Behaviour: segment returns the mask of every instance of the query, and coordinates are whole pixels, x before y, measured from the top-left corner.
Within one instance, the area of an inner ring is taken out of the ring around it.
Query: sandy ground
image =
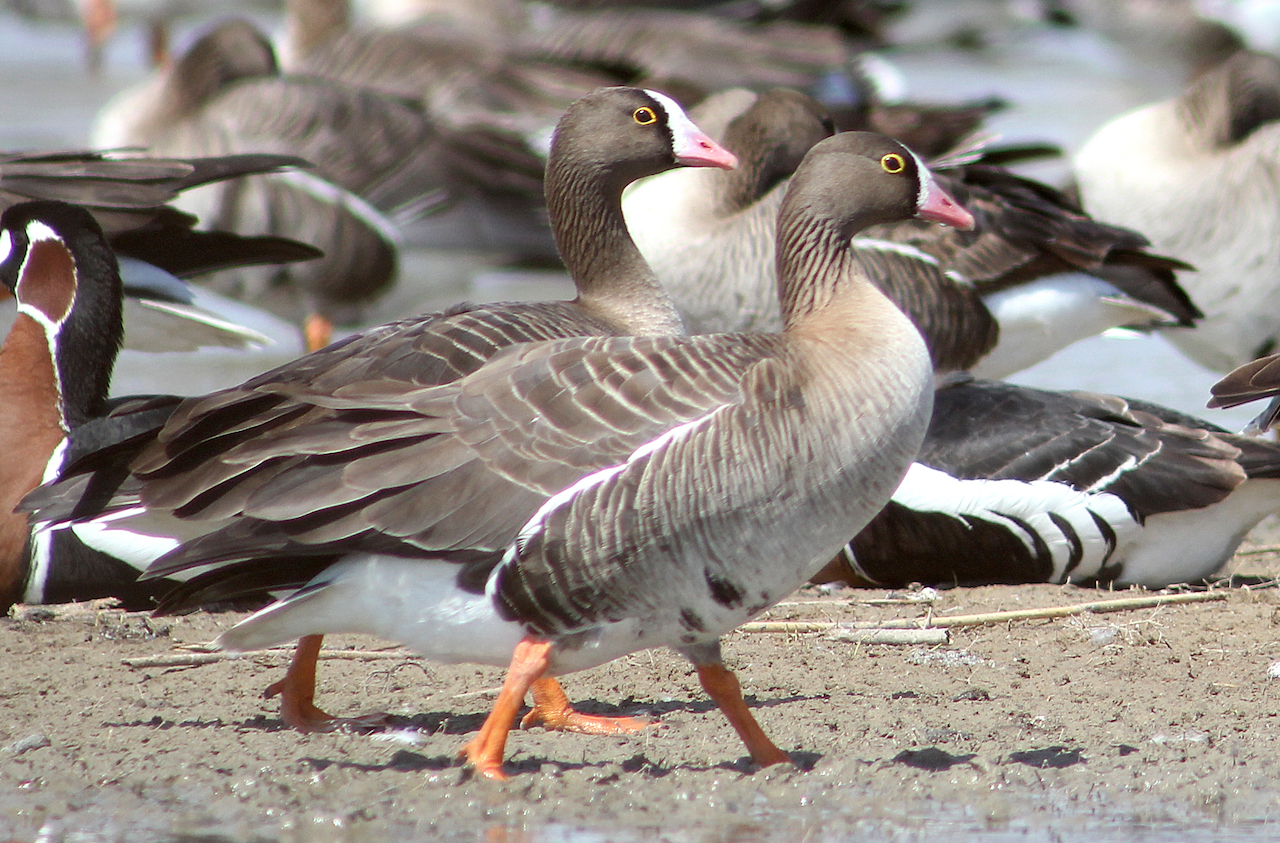
[[[187,652],[242,616],[225,614],[159,619],[89,606],[56,610],[23,606],[1,623],[0,838],[25,841],[384,841],[388,840],[573,841],[639,840],[710,841],[933,839],[1160,839],[1175,829],[1206,839],[1265,839],[1280,832],[1280,608],[1280,590],[1267,584],[1219,588],[1222,600],[1115,613],[956,627],[945,645],[890,646],[847,643],[825,634],[734,633],[724,648],[761,723],[797,766],[754,771],[726,721],[703,696],[687,663],[666,652],[645,652],[564,680],[585,711],[653,715],[661,724],[637,736],[600,738],[532,730],[513,732],[508,747],[510,782],[471,780],[455,763],[455,752],[479,726],[501,678],[501,670],[428,664],[369,638],[333,639],[330,649],[363,656],[322,661],[319,701],[336,714],[388,711],[391,725],[381,732],[302,735],[282,727],[275,703],[260,696],[287,664],[283,653],[188,667],[131,667],[122,660]],[[1041,585],[943,590],[930,602],[917,593],[807,588],[769,613],[770,620],[867,621],[1035,608],[1130,596],[1079,588]],[[1236,570],[1265,577],[1280,569],[1280,554],[1237,556]],[[1280,537],[1274,525],[1254,542]]]

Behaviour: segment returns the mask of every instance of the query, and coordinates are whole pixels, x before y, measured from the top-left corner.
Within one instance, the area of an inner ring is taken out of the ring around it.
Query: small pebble
[[[51,742],[48,736],[42,733],[35,733],[12,743],[6,747],[6,751],[15,755],[19,755],[29,751],[45,747],[50,746]]]
[[[1097,646],[1103,646],[1108,645],[1114,642],[1118,635],[1118,629],[1114,627],[1098,627],[1090,630],[1090,642]]]

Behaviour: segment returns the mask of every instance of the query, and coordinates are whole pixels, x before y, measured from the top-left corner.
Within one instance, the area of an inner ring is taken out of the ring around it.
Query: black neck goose
[[[150,351],[189,350],[209,345],[240,347],[266,342],[266,338],[217,314],[218,303],[190,288],[182,279],[231,267],[286,263],[318,257],[321,252],[309,246],[279,237],[238,235],[230,232],[194,230],[196,220],[170,206],[184,191],[246,175],[273,172],[306,163],[296,157],[270,154],[250,154],[187,159],[110,155],[89,151],[0,153],[0,210],[25,200],[42,199],[72,202],[90,209],[119,260],[125,295],[126,347]]]
[[[15,511],[15,505],[44,479],[55,476],[62,463],[93,443],[85,425],[111,426],[116,437],[162,422],[177,401],[157,401],[144,411],[139,401],[112,407],[107,398],[112,368],[124,331],[121,309],[123,289],[113,252],[92,215],[82,208],[54,201],[34,201],[13,205],[0,216],[0,283],[16,297],[18,314],[0,350],[0,424],[6,447],[0,463],[0,591],[0,606],[6,609],[15,602],[44,603],[115,596],[134,609],[150,607],[169,586],[137,582],[138,567],[83,545],[73,530],[33,530],[25,513]]]
[[[631,243],[620,210],[621,191],[630,180],[677,166],[733,166],[736,160],[692,125],[678,106],[663,95],[629,88],[601,89],[575,103],[563,117],[554,136],[546,176],[547,203],[558,244],[581,295],[575,301],[461,306],[443,314],[417,317],[370,330],[193,405],[206,425],[257,428],[265,439],[280,419],[296,417],[289,428],[319,433],[335,456],[363,441],[360,420],[332,412],[306,396],[364,388],[401,391],[450,382],[471,372],[502,348],[517,343],[566,337],[620,334],[674,334],[683,330],[678,313]],[[323,727],[333,719],[313,705],[316,639],[309,639],[299,648],[299,658],[280,686],[286,722],[303,730]],[[347,485],[347,475],[341,461],[287,455],[315,481],[323,474],[327,479],[308,486],[307,505],[323,510],[327,494],[365,496]],[[371,509],[348,512],[393,546],[400,541],[397,530],[377,516],[379,491],[365,501]],[[119,453],[110,449],[84,460],[85,470],[118,481]],[[102,547],[118,548],[109,530],[98,538]],[[262,470],[284,455],[263,453]],[[210,451],[206,465],[218,465],[223,455]],[[122,539],[125,546],[135,546],[136,537],[126,532]],[[559,719],[574,728],[575,712]],[[161,541],[153,556],[170,549]],[[138,437],[135,448],[150,440]],[[252,506],[243,514],[257,517]]]
[[[750,717],[734,678],[719,661],[718,636],[779,600],[829,560],[847,539],[849,525],[863,524],[883,505],[919,446],[931,405],[932,369],[919,333],[862,275],[848,248],[849,236],[865,226],[915,214],[958,225],[968,220],[899,143],[856,132],[819,143],[799,169],[778,224],[783,334],[594,338],[522,344],[497,355],[455,383],[406,391],[376,379],[333,384],[257,381],[257,421],[235,412],[220,422],[221,396],[190,400],[131,464],[132,475],[94,512],[158,523],[205,519],[209,532],[175,547],[147,575],[193,570],[201,573],[170,607],[181,608],[231,588],[255,592],[312,577],[301,590],[221,636],[220,645],[236,649],[346,629],[389,636],[438,659],[512,664],[508,682],[482,732],[466,749],[471,764],[485,775],[501,777],[503,742],[530,684],[650,646],[671,645],[694,660],[701,680],[762,765],[786,760]],[[335,449],[322,428],[304,424],[308,413],[347,421],[360,448]],[[324,462],[341,463],[342,488],[315,482]],[[55,490],[46,499],[65,509],[78,506]]]
[[[1051,392],[997,382],[958,379],[938,389],[930,428],[920,454],[889,504],[815,580],[898,587],[914,582],[951,585],[1040,582],[1140,585],[1151,588],[1203,581],[1221,568],[1249,530],[1280,507],[1280,445],[1230,433],[1212,424],[1150,403],[1095,394]]]
[[[1199,270],[1182,280],[1204,317],[1193,330],[1169,330],[1163,334],[1187,356],[1212,369],[1223,372],[1274,351],[1280,338],[1280,312],[1272,305],[1280,291],[1280,195],[1275,174],[1280,158],[1280,59],[1258,53],[1241,52],[1193,82],[1180,96],[1120,115],[1098,129],[1074,157],[1074,168],[1085,207],[1097,217],[1144,232],[1157,249],[1193,264]]]
[[[1003,377],[1035,363],[1074,341],[1118,325],[1189,324],[1197,313],[1172,277],[1182,263],[1146,253],[1141,235],[1092,221],[1057,192],[990,166],[970,165],[940,182],[974,213],[976,225],[972,232],[917,225],[912,221],[875,227],[859,234],[854,246],[874,278],[925,334],[939,370],[967,368],[988,377]],[[725,145],[736,151],[744,165],[732,180],[699,173],[688,179],[665,174],[635,185],[623,200],[628,224],[643,254],[673,296],[692,331],[773,330],[779,325],[771,266],[773,220],[785,189],[788,167],[806,143],[831,132],[820,105],[797,92],[780,90],[761,95],[725,94],[746,110],[725,129]]]

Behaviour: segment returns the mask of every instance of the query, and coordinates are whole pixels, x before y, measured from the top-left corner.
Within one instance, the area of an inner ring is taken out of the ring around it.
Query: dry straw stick
[[[1003,623],[1024,620],[1048,619],[1090,613],[1103,613],[1144,609],[1176,604],[1224,600],[1229,592],[1225,590],[1183,593],[1100,601],[1072,605],[986,613],[947,617],[931,616],[926,618],[898,619],[864,623],[808,622],[758,622],[745,624],[738,629],[747,633],[787,633],[820,632],[835,630],[924,630]]]
[[[190,667],[242,658],[251,658],[265,656],[288,656],[291,651],[281,648],[239,652],[220,651],[185,653],[121,659],[122,664],[134,668],[177,667]],[[323,650],[319,655],[319,659],[341,659],[365,661],[388,659],[411,660],[421,658],[417,654],[401,649],[395,650]]]

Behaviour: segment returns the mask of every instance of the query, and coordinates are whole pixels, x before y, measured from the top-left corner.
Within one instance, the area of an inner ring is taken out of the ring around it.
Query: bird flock
[[[1280,61],[1205,20],[1181,95],[1114,117],[1078,149],[1071,185],[1049,185],[1018,173],[1020,163],[1061,153],[1046,144],[1003,144],[980,128],[1001,100],[926,105],[888,100],[866,50],[891,30],[875,4],[424,3],[414,21],[372,25],[342,0],[286,0],[284,33],[275,41],[245,18],[219,21],[100,111],[90,150],[0,154],[0,281],[17,303],[0,362],[0,597],[6,606],[115,597],[127,608],[167,614],[234,607],[253,611],[214,643],[233,652],[298,642],[289,670],[269,688],[287,725],[306,732],[343,724],[316,704],[316,663],[327,633],[372,633],[439,660],[506,666],[507,678],[487,720],[459,755],[477,775],[502,779],[506,739],[529,695],[524,725],[597,734],[636,733],[647,721],[578,713],[560,678],[646,648],[668,647],[685,657],[759,766],[789,761],[756,720],[720,653],[720,638],[808,582],[870,587],[1042,582],[1161,587],[1213,578],[1253,526],[1280,508],[1280,447],[1270,435],[1280,404]],[[1003,380],[1081,339],[1115,328],[1161,333],[1187,356],[1226,375],[1205,398],[1211,408],[1275,399],[1243,433],[1144,400],[1020,387]],[[139,306],[179,324],[187,348],[266,341],[216,312],[216,300],[193,282],[269,307],[297,323],[310,353],[235,385],[204,395],[111,396],[111,370],[122,345],[149,345],[125,314]],[[403,247],[486,251],[517,263],[562,266],[577,290],[573,300],[466,304],[337,335],[398,280]],[[1056,4],[1088,22],[1098,9],[1083,2]]]

